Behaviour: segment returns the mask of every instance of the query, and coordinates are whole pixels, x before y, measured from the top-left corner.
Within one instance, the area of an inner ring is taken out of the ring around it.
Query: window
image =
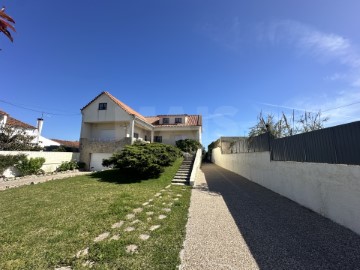
[[[98,111],[99,110],[107,110],[107,103],[99,103]]]
[[[138,133],[134,133],[134,136],[133,137],[137,139],[139,138],[139,134]]]
[[[182,118],[175,118],[175,123],[182,123]]]
[[[161,143],[162,141],[162,136],[155,136],[154,140],[155,138],[155,142]]]
[[[169,118],[163,118],[163,124],[169,124]]]
[[[147,141],[148,141],[147,136],[148,135],[145,135],[144,140]]]

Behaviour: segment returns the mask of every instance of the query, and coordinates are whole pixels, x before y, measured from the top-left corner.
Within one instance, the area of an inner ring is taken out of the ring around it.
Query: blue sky
[[[331,118],[327,125],[333,125],[360,120],[360,2],[356,0],[328,1],[290,1],[286,0],[260,1],[193,1],[146,0],[130,1],[96,1],[88,0],[38,1],[3,0],[0,4],[5,5],[8,13],[16,20],[17,33],[13,33],[14,43],[9,42],[3,34],[0,38],[0,109],[25,122],[35,125],[37,119],[44,112],[44,137],[78,141],[81,121],[80,109],[102,91],[106,90],[144,115],[176,113],[202,114],[204,121],[203,145],[207,145],[220,136],[244,135],[255,122],[259,111],[277,116],[283,112],[321,111]]]

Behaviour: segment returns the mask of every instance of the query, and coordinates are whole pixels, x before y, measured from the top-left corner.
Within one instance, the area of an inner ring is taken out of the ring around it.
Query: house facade
[[[174,145],[177,140],[189,138],[201,142],[202,126],[202,120],[201,115],[189,115],[185,114],[177,115],[160,115],[148,117],[142,115],[131,108],[107,92],[102,92],[85,106],[81,109],[82,115],[82,119],[80,139],[80,160],[84,162],[89,170],[102,170],[102,159],[110,157],[113,153],[120,150],[126,145],[131,144],[137,140],[152,142],[157,142]]]
[[[43,124],[43,119],[38,117],[37,122],[37,127],[30,125],[12,117],[7,113],[1,110],[0,111],[0,127],[9,126],[10,126],[16,130],[14,131],[25,131],[27,135],[34,137],[32,141],[33,144],[38,146],[43,147],[54,145],[60,145],[60,144],[56,142],[46,138],[42,136],[41,135]]]

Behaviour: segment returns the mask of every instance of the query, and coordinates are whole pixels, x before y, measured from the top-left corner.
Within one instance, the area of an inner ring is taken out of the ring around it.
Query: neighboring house
[[[121,150],[126,145],[131,144],[136,140],[141,140],[151,142],[159,142],[174,145],[177,140],[189,138],[201,142],[202,126],[202,119],[201,115],[189,115],[185,114],[177,115],[161,115],[149,117],[143,116],[107,92],[102,92],[85,106],[81,109],[82,115],[82,120],[80,140],[80,160],[86,163],[87,169],[98,170],[104,169],[101,164],[103,159],[111,156],[113,152]]]
[[[80,145],[79,141],[72,141],[64,140],[54,139],[50,139],[53,141],[57,142],[59,145],[59,147],[63,147],[66,151],[76,152],[79,152],[79,145]]]
[[[33,143],[42,147],[48,146],[51,145],[61,145],[58,143],[53,141],[46,138],[42,136],[41,135],[43,124],[43,119],[38,117],[37,122],[37,127],[30,125],[19,120],[11,117],[8,113],[5,112],[0,110],[0,126],[2,127],[6,125],[6,126],[10,126],[16,129],[23,130],[30,136],[33,136],[34,138],[32,142]]]

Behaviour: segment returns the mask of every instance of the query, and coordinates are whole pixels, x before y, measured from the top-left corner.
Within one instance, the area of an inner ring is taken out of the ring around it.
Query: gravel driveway
[[[201,170],[197,176],[196,185],[192,192],[191,203],[184,250],[182,254],[182,262],[181,269],[360,269],[360,236],[349,230],[280,195],[273,192],[240,176],[213,164],[203,164]]]

